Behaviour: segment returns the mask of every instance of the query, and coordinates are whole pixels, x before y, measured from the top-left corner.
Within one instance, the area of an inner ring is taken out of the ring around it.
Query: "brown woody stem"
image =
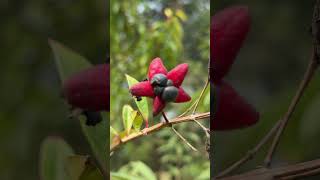
[[[196,120],[204,120],[210,118],[210,112],[205,112],[207,113],[201,113],[199,114],[186,116],[182,117],[178,117],[170,120],[169,123],[163,122],[161,122],[148,128],[146,128],[139,132],[133,133],[127,136],[122,138],[121,141],[114,139],[114,142],[111,144],[110,151],[113,151],[121,145],[126,143],[144,136],[145,133],[150,134],[158,131],[171,125],[187,122],[190,122]]]

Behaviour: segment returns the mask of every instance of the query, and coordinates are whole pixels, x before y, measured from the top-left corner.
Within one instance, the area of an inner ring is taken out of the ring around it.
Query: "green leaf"
[[[141,180],[139,179],[148,180],[156,180],[156,176],[154,172],[146,165],[143,162],[139,161],[133,161],[128,164],[121,167],[119,171],[115,172],[111,172],[111,179],[114,180]]]
[[[110,176],[112,180],[134,180],[138,178],[135,178],[130,175],[125,173],[111,172]]]
[[[49,43],[52,49],[54,54],[55,60],[59,73],[61,80],[62,81],[63,81],[72,75],[78,72],[91,66],[91,63],[88,61],[82,56],[70,49],[61,44],[56,41],[49,39]]]
[[[80,180],[103,180],[105,179],[102,174],[99,170],[91,161],[87,161],[86,164],[86,166],[79,179]]]
[[[107,145],[109,140],[108,123],[109,114],[103,111],[102,118],[103,116],[103,121],[95,126],[94,127],[90,127],[85,124],[85,120],[86,121],[84,117],[80,117],[80,122],[82,130],[86,137],[91,147],[94,154],[101,166],[106,172],[109,164],[107,160],[107,156],[109,149]],[[91,63],[85,59],[85,58],[68,48],[53,40],[49,40],[50,45],[53,50],[54,55],[56,64],[60,75],[61,80],[63,81],[75,73],[76,73],[91,66]]]
[[[108,160],[109,149],[108,147],[109,141],[108,122],[110,120],[104,120],[94,126],[87,126],[86,123],[86,118],[82,116],[80,117],[81,125],[82,129],[91,147],[94,154],[104,171],[107,171],[109,165]]]
[[[120,139],[121,139],[127,136],[128,135],[126,130],[124,131],[123,131],[119,133]]]
[[[139,161],[133,161],[121,167],[119,171],[118,169],[118,172],[112,172],[111,175],[112,179],[121,180],[126,180],[128,179],[133,180],[137,179],[155,180],[157,179],[155,173],[146,165],[143,162]]]
[[[320,100],[320,94],[319,94],[313,98],[315,100],[313,100],[306,106],[306,110],[303,115],[303,120],[301,124],[300,122],[300,134],[301,138],[305,140],[317,138],[319,136],[320,132],[319,122],[318,118],[320,114],[319,110]]]
[[[147,165],[140,161],[134,161],[136,162],[132,162],[132,166],[134,167],[134,171],[137,172],[139,172],[144,179],[152,180],[156,180],[156,176],[152,170]]]
[[[110,130],[111,134],[112,134],[116,136],[118,135],[118,132],[111,126],[110,125]]]
[[[143,118],[139,112],[135,111],[135,114],[133,124],[133,128],[137,131],[139,131],[141,128],[143,122]]]
[[[139,101],[138,102],[135,98],[135,102],[137,106],[143,117],[143,118],[146,122],[148,121],[149,113],[147,98],[145,97],[141,97],[141,100]],[[132,77],[126,74],[126,78],[128,83],[129,88],[133,85],[138,83],[139,81]]]
[[[68,157],[67,166],[67,171],[70,176],[70,180],[102,180],[104,179],[102,174],[96,166],[88,156],[75,155],[73,156]]]
[[[88,156],[76,155],[72,155],[67,158],[66,167],[67,172],[70,178],[70,180],[78,180],[81,175],[85,169],[86,167],[86,163],[88,160]]]
[[[62,139],[58,137],[48,137],[43,141],[41,145],[40,156],[40,173],[41,179],[50,180],[68,180],[70,179],[66,171],[66,166],[65,168],[66,162],[68,157],[74,154],[73,149]]]
[[[122,111],[123,124],[125,129],[127,133],[128,134],[129,134],[132,127],[133,122],[134,118],[133,116],[132,118],[132,113],[134,112],[133,108],[129,105],[124,105]]]

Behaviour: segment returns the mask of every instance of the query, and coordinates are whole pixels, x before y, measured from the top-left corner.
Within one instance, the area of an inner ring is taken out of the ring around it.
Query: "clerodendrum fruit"
[[[213,117],[211,120],[211,130],[228,130],[241,128],[249,126],[254,124],[258,121],[259,117],[259,113],[238,94],[231,86],[226,83],[222,81],[222,82],[214,87],[215,92],[213,94],[216,96],[213,100],[215,105],[212,107],[217,108],[212,111],[213,113]]]
[[[159,85],[160,86],[166,86],[168,78],[167,80],[167,77],[163,74],[158,73],[160,74],[155,74],[152,78],[150,82],[153,86]]]
[[[210,46],[211,52],[210,65],[211,69],[210,73],[211,79],[215,83],[220,81],[228,72],[235,59],[237,54],[241,47],[244,41],[249,30],[250,24],[250,19],[247,6],[232,6],[234,7],[227,8],[215,14],[211,19],[210,41],[211,47]]]
[[[171,102],[175,101],[178,95],[179,89],[173,86],[168,86],[166,87],[165,87],[162,93],[161,98],[163,101],[167,102]]]
[[[68,79],[63,83],[63,92],[64,96],[70,105],[74,107],[80,108],[85,110],[94,111],[109,111],[110,109],[109,97],[110,93],[109,84],[110,84],[109,75],[109,64],[101,64],[103,65],[98,65],[85,70],[78,73],[74,75]]]

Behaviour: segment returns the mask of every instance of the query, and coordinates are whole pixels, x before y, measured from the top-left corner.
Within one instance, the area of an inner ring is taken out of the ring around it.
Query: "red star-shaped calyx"
[[[238,94],[230,85],[223,81],[223,77],[228,73],[245,39],[250,27],[250,19],[247,6],[233,6],[233,7],[227,8],[217,13],[211,19],[211,33],[210,39],[211,43],[211,57],[210,68],[211,66],[210,79],[214,88],[212,88],[214,96],[211,100],[214,104],[211,108],[213,108],[213,118],[211,118],[211,130],[226,130],[242,128],[256,123],[259,118],[259,113]]]
[[[153,115],[155,116],[161,112],[165,108],[166,103],[171,102],[180,103],[190,101],[191,97],[185,92],[181,85],[188,71],[188,64],[184,63],[180,64],[170,71],[168,73],[160,58],[154,58],[150,64],[148,73],[148,77],[147,81],[143,81],[136,84],[130,87],[130,91],[132,95],[138,97],[142,96],[149,97],[154,99],[153,104]]]

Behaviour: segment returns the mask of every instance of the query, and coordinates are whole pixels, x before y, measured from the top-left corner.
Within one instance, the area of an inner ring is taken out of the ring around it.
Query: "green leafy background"
[[[152,59],[160,56],[168,70],[181,63],[188,63],[190,68],[182,87],[196,99],[204,85],[207,78],[207,69],[209,54],[209,31],[210,5],[208,0],[193,1],[149,0],[133,0],[123,1],[111,0],[110,16],[111,74],[111,106],[110,121],[113,128],[122,136],[124,131],[122,115],[123,106],[128,104],[135,110],[139,110],[129,92],[126,74],[140,81],[146,78],[148,66]],[[110,158],[112,175],[113,179],[152,179],[156,178],[165,180],[174,178],[179,179],[209,179],[209,161],[205,151],[205,133],[194,123],[186,123],[176,126],[179,132],[195,146],[201,152],[194,152],[179,139],[169,128],[126,144],[117,149]],[[168,105],[166,110],[168,117],[173,117],[184,111],[191,103]],[[209,90],[205,95],[204,102],[200,103],[199,112],[209,112]],[[151,100],[148,98],[149,110],[149,126],[156,124],[160,121],[159,117],[152,118]],[[208,126],[208,120],[205,125]]]
[[[71,48],[88,59],[94,64],[105,62],[107,50],[109,45],[107,35],[108,28],[107,24],[109,20],[106,16],[108,8],[107,1],[72,1],[58,0],[53,1],[29,0],[25,1],[0,1],[1,21],[2,25],[0,30],[1,44],[0,79],[1,83],[0,94],[0,122],[0,180],[22,179],[29,180],[39,179],[39,158],[41,142],[49,135],[62,136],[70,145],[76,154],[91,154],[91,148],[82,132],[79,122],[67,118],[68,108],[60,96],[61,84],[58,71],[55,64],[53,52],[48,43],[48,37],[55,39]]]

